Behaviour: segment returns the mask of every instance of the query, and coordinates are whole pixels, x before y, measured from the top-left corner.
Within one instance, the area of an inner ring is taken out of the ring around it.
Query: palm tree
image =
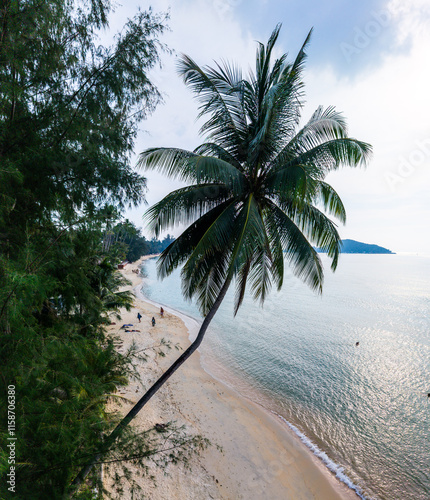
[[[331,259],[333,271],[337,265],[341,242],[336,226],[328,216],[345,223],[345,210],[339,195],[324,180],[327,174],[343,165],[357,166],[366,162],[372,149],[368,144],[348,137],[345,120],[333,107],[317,109],[308,122],[298,130],[303,100],[302,72],[311,31],[293,63],[288,63],[285,54],[272,63],[271,56],[281,28],[278,24],[266,45],[258,44],[255,73],[244,79],[239,68],[226,64],[201,68],[187,56],[183,56],[179,65],[179,73],[194,92],[201,104],[199,117],[210,116],[200,130],[208,139],[192,152],[174,148],[153,148],[141,153],[139,163],[145,169],[156,169],[170,177],[192,184],[172,192],[148,211],[146,216],[155,235],[179,222],[189,227],[163,251],[158,261],[158,274],[163,278],[182,265],[182,291],[187,298],[195,298],[205,318],[196,339],[141,399],[107,440],[109,446],[129,422],[164,383],[200,345],[209,324],[219,307],[232,281],[236,284],[235,313],[241,305],[248,282],[255,299],[265,300],[273,282],[279,290],[283,284],[284,260],[288,261],[296,275],[313,289],[322,292],[323,268],[319,257],[313,245],[323,248]]]

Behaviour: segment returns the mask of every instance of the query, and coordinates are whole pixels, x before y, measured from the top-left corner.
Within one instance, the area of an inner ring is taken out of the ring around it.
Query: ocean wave
[[[334,473],[337,479],[345,484],[352,490],[363,500],[376,500],[378,499],[366,497],[363,493],[360,487],[355,484],[344,472],[344,468],[340,465],[336,463],[323,451],[302,432],[298,428],[276,412],[270,411],[285,423],[313,453],[317,457],[319,458],[330,471]]]

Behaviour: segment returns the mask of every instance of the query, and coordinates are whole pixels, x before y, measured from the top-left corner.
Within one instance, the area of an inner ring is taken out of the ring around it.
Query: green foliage
[[[146,183],[145,178],[131,168],[130,159],[138,124],[160,102],[160,95],[148,77],[148,72],[159,60],[160,51],[165,49],[158,39],[165,29],[166,16],[140,11],[128,22],[111,47],[102,47],[97,40],[98,31],[106,28],[112,2],[105,0],[64,1],[6,0],[0,8],[0,374],[0,498],[51,499],[63,497],[79,467],[102,446],[103,438],[117,423],[119,415],[107,409],[107,401],[118,399],[114,392],[135,375],[134,364],[145,357],[131,349],[123,356],[116,351],[114,339],[106,335],[105,326],[120,309],[131,307],[132,298],[129,292],[119,291],[127,283],[115,269],[128,252],[141,255],[144,241],[139,232],[128,225],[126,233],[134,232],[132,239],[119,238],[117,245],[107,245],[107,237],[115,227],[122,231],[121,213],[123,208],[143,202]],[[16,493],[8,491],[6,476],[8,471],[7,387],[15,386],[16,450]],[[142,461],[157,443],[145,433],[138,437],[129,430],[127,448],[141,454]],[[101,481],[97,471],[74,497],[85,499],[95,498],[94,487]],[[118,444],[122,458],[127,461],[125,445]],[[164,353],[169,346],[161,345],[154,350]],[[177,434],[178,444],[187,440]]]
[[[159,60],[159,51],[164,48],[157,38],[164,30],[164,18],[151,12],[139,12],[116,38],[116,44],[111,47],[101,47],[97,40],[97,30],[107,27],[107,17],[111,9],[109,1],[88,0],[81,2],[22,0],[9,0],[1,10],[0,67],[1,92],[0,101],[0,155],[2,159],[0,197],[3,201],[0,219],[4,221],[0,232],[6,235],[12,252],[20,245],[27,228],[48,219],[55,213],[65,220],[74,220],[76,211],[93,210],[106,201],[119,207],[141,203],[146,180],[131,168],[130,159],[138,123],[155,108],[161,98],[146,74]]]
[[[332,261],[332,269],[336,269],[341,243],[335,224],[330,215],[345,223],[345,210],[339,195],[324,180],[328,173],[345,165],[354,167],[366,163],[372,150],[368,144],[348,137],[345,120],[333,107],[317,109],[307,124],[299,128],[303,99],[303,85],[302,74],[310,32],[294,61],[289,63],[285,54],[273,60],[273,50],[281,28],[278,24],[266,45],[258,43],[255,72],[245,79],[237,66],[226,64],[200,68],[189,56],[183,56],[179,63],[179,73],[200,102],[200,117],[208,117],[201,129],[207,140],[192,152],[174,148],[152,148],[140,154],[140,165],[148,169],[156,169],[169,176],[188,182],[189,186],[172,192],[148,211],[146,217],[155,235],[179,223],[189,226],[160,256],[158,271],[162,278],[181,265],[183,292],[187,298],[195,298],[204,316],[211,310],[225,285],[234,277],[236,281],[236,296],[235,311],[240,307],[248,281],[253,297],[263,302],[273,283],[280,289],[283,283],[284,259],[288,260],[294,273],[315,290],[322,291],[323,273],[321,261],[313,246],[323,247]]]
[[[127,260],[131,262],[137,261],[141,256],[148,254],[148,245],[145,238],[141,235],[141,231],[132,223],[127,218],[125,221],[121,221],[109,230],[106,231],[104,237],[104,247],[110,249],[111,252],[114,249],[121,256],[121,260]]]
[[[99,445],[101,435],[110,429],[116,419],[105,410],[107,395],[126,383],[133,370],[130,357],[118,355],[112,340],[104,335],[103,325],[109,321],[108,314],[131,303],[131,295],[118,292],[118,286],[124,283],[110,262],[110,256],[100,253],[101,231],[98,232],[98,246],[95,229],[83,226],[66,232],[57,242],[45,251],[43,260],[28,247],[13,260],[1,256],[2,266],[0,297],[1,313],[0,359],[2,377],[0,418],[3,423],[7,421],[6,387],[15,386],[16,399],[15,416],[17,425],[16,434],[17,475],[18,481],[17,491],[20,498],[60,498],[76,463]],[[9,435],[6,428],[0,434],[1,449],[6,450]],[[7,498],[6,483],[3,476],[0,488],[2,498]],[[2,467],[2,475],[8,472],[7,467]]]
[[[169,246],[175,240],[169,233],[162,241],[153,238],[149,241],[142,235],[140,229],[127,219],[125,219],[114,226],[105,230],[103,241],[103,248],[116,255],[121,260],[126,260],[130,262],[134,262],[144,255],[155,254],[159,254]]]
[[[149,463],[151,462],[165,471],[170,464],[176,465],[180,463],[186,469],[190,469],[190,458],[205,449],[211,444],[209,440],[199,435],[190,436],[184,426],[178,427],[174,421],[164,423],[156,423],[152,429],[143,432],[137,436],[126,429],[119,439],[114,453],[110,453],[104,457],[103,461],[107,477],[111,478],[104,490],[105,498],[110,498],[120,500],[124,498],[126,490],[132,494],[131,498],[144,498],[135,495],[139,495],[141,489],[137,481],[133,479],[133,471],[139,471],[139,475],[143,474],[156,485],[155,478],[150,475]],[[99,484],[101,490],[104,486]]]
[[[154,237],[149,241],[147,241],[147,248],[148,246],[147,254],[158,254],[165,250],[174,240],[173,236],[172,236],[168,234],[167,235],[163,240],[159,240]]]

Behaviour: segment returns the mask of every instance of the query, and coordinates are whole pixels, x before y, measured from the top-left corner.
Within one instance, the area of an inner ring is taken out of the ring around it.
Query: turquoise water
[[[240,392],[280,416],[325,463],[334,472],[363,498],[386,500],[429,500],[430,494],[430,400],[427,396],[430,391],[430,257],[394,255],[353,255],[343,254],[337,272],[332,274],[324,255],[326,274],[323,297],[316,295],[292,275],[287,274],[281,292],[273,290],[262,308],[247,296],[237,316],[233,318],[233,293],[228,294],[213,321],[204,342],[204,358],[212,373],[232,385]],[[156,264],[153,259],[144,265],[147,276],[142,292],[149,298],[198,318],[199,314],[194,304],[182,300],[179,272],[160,283],[156,278]]]

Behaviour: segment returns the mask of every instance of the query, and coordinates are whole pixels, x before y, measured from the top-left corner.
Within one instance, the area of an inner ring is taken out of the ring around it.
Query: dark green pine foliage
[[[129,247],[108,249],[104,235],[121,222],[119,215],[123,207],[140,204],[144,200],[145,178],[131,169],[130,158],[138,124],[160,102],[160,95],[148,78],[148,72],[158,61],[163,46],[158,40],[165,28],[166,18],[150,12],[138,12],[117,37],[113,47],[101,47],[96,34],[106,28],[112,2],[105,0],[5,0],[0,3],[0,473],[0,498],[61,499],[77,470],[98,448],[117,418],[106,410],[106,402],[118,386],[125,383],[133,370],[134,353],[119,355],[114,348],[114,342],[105,335],[104,327],[121,307],[130,307],[131,295],[118,290],[125,283],[115,271],[118,261]],[[16,393],[16,492],[9,491],[6,476],[8,471],[7,388],[14,384]],[[135,439],[116,451],[118,459],[125,458],[127,449],[140,458],[149,452],[143,439]],[[93,483],[88,484],[89,490],[81,498],[95,497]]]
[[[8,238],[11,249],[22,242],[26,227],[56,212],[63,218],[74,220],[76,211],[107,202],[121,207],[142,202],[145,179],[130,168],[130,158],[137,125],[160,102],[160,95],[147,76],[147,71],[157,63],[161,46],[156,37],[164,30],[162,20],[150,12],[139,12],[127,25],[114,46],[107,48],[99,45],[96,34],[99,30],[106,27],[111,2],[91,0],[83,2],[11,0],[3,3],[1,14],[0,61],[1,96],[0,107],[0,153],[2,160],[0,191],[2,202],[3,236]]]
[[[28,265],[22,259],[3,259],[0,296],[1,318],[0,356],[1,374],[1,420],[6,423],[7,414],[5,402],[6,386],[14,385],[16,393],[16,415],[17,498],[61,498],[75,467],[80,464],[88,452],[97,449],[102,434],[110,429],[116,417],[107,413],[105,408],[109,395],[115,392],[117,387],[126,383],[132,372],[131,357],[118,354],[114,347],[114,341],[105,336],[103,327],[109,321],[108,314],[131,305],[132,299],[128,293],[117,291],[125,281],[114,272],[115,262],[109,255],[101,251],[101,231],[82,225],[69,230],[52,247],[43,249],[44,257],[40,262],[41,252],[27,249]],[[7,429],[2,425],[0,463],[2,479],[0,486],[1,498],[9,498],[5,476],[8,471]]]
[[[106,231],[104,237],[104,246],[112,250],[113,249],[121,255],[121,260],[126,260],[130,262],[135,262],[142,256],[150,253],[148,242],[142,234],[140,229],[127,219],[115,225],[112,229]]]

